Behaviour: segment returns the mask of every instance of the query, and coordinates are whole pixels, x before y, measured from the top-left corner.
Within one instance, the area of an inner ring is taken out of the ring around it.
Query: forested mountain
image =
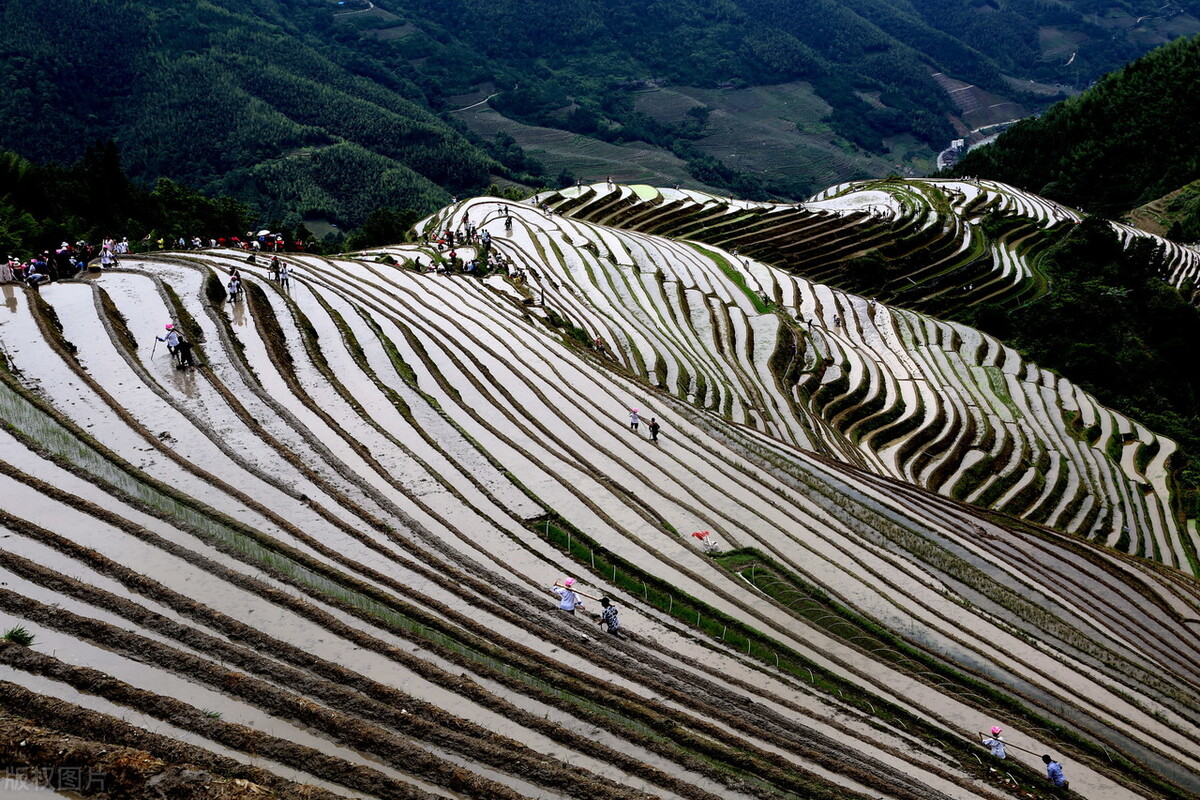
[[[954,170],[959,174],[977,174],[1008,182],[1076,207],[1111,214],[1123,212],[1174,191],[1200,177],[1200,157],[1195,143],[1200,137],[1200,98],[1190,88],[1200,83],[1200,37],[1189,37],[1156,50],[1107,77],[1078,98],[1057,105],[1039,119],[1027,120],[1011,129],[990,146],[973,151]],[[1177,230],[1196,234],[1194,191],[1184,193],[1172,201],[1188,218]]]
[[[483,183],[493,162],[429,110],[405,60],[394,58],[388,70],[360,53],[358,36],[335,26],[328,2],[90,2],[86,0],[20,1],[5,4],[0,15],[5,90],[0,98],[5,120],[3,145],[35,159],[74,160],[94,141],[115,138],[127,169],[138,180],[166,175],[212,192],[229,192],[262,208],[268,217],[297,213],[358,223],[374,208],[402,196],[407,204],[428,208],[448,200],[451,191]],[[61,20],[73,20],[71,38],[63,39]]]
[[[1194,1],[1137,0],[1111,7],[1090,0],[1049,5],[1020,0],[843,0],[678,0],[648,3],[632,0],[418,0],[405,4],[360,0],[11,0],[0,7],[1,146],[37,162],[74,162],[95,142],[114,139],[126,171],[142,184],[165,176],[211,194],[227,193],[286,225],[308,220],[357,226],[378,206],[431,210],[456,193],[478,191],[499,178],[531,185],[601,177],[608,164],[539,151],[531,160],[509,132],[558,129],[656,154],[676,180],[756,196],[802,196],[832,182],[921,164],[964,127],[965,106],[934,73],[1037,107],[1057,90],[1029,81],[1081,85],[1163,40],[1200,29]],[[727,152],[707,142],[709,112],[748,117],[754,109],[721,107],[723,92],[790,81],[809,105],[762,112],[793,138],[745,145],[780,149],[779,156]],[[684,100],[677,120],[637,102],[649,88],[695,86],[708,100]],[[505,128],[470,132],[452,115],[465,95],[488,100]],[[777,160],[796,150],[794,139],[819,143],[831,162],[812,172]]]

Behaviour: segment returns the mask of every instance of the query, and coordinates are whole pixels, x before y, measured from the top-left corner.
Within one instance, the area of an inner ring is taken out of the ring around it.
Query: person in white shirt
[[[560,598],[558,609],[574,615],[576,609],[583,609],[583,602],[573,589],[576,580],[572,578],[568,578],[563,581],[562,585],[556,585],[550,590]]]
[[[979,734],[982,740],[982,744],[988,748],[993,756],[1001,760],[1006,759],[1005,742],[1001,735],[1003,729],[997,726],[992,726],[990,737],[981,732]]]

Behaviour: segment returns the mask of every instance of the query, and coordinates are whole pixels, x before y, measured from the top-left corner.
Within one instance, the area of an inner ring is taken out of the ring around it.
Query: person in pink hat
[[[573,589],[575,582],[575,578],[566,578],[561,584],[557,584],[551,588],[552,593],[558,596],[560,600],[558,607],[561,610],[574,615],[576,609],[583,609],[583,602],[578,595]]]
[[[165,342],[168,350],[174,360],[180,343],[180,336],[173,323],[167,323],[165,326],[166,335],[156,337],[157,340]]]
[[[1002,760],[1006,758],[1005,741],[1001,735],[1002,728],[994,725],[991,729],[991,736],[988,736],[982,732],[978,733],[984,746],[988,747],[992,755],[998,759]]]
[[[631,408],[629,413],[630,425],[630,429],[634,431],[638,430],[640,419],[639,409],[635,408]]]

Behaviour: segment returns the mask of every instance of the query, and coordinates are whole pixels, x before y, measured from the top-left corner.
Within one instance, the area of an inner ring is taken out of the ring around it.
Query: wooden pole
[[[596,597],[578,590],[568,587],[564,586],[562,583],[556,582],[555,586],[565,588],[575,592],[576,594],[580,595],[589,599],[595,600],[598,602],[601,598]]]
[[[1043,754],[1010,743],[1006,740],[1002,740],[1006,749],[1009,748],[1018,750],[1033,755],[1040,757]],[[983,732],[979,732],[979,736],[986,738],[997,738],[995,737],[989,737]],[[975,739],[976,743],[983,744],[982,739]]]

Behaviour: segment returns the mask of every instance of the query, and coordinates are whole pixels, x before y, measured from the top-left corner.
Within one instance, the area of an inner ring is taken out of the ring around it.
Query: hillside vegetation
[[[129,174],[137,181],[166,176],[209,193],[227,193],[256,207],[264,217],[294,225],[306,216],[358,224],[374,208],[398,202],[428,210],[448,200],[451,191],[484,183],[494,162],[431,112],[406,60],[392,58],[386,66],[364,51],[365,43],[336,25],[331,4],[320,0],[293,2],[91,2],[87,0],[15,1],[0,8],[0,50],[4,52],[0,112],[6,120],[0,143],[26,157],[69,162],[81,156],[84,145],[113,138]],[[61,20],[72,20],[75,39],[63,40]]]
[[[1027,120],[1007,131],[992,145],[972,151],[954,170],[954,174],[983,176],[1011,184],[1073,206],[1116,216],[1200,179],[1200,161],[1196,143],[1200,137],[1200,101],[1195,92],[1179,90],[1200,81],[1200,37],[1190,37],[1162,47],[1106,77],[1082,95],[1054,106],[1042,118]],[[1195,223],[1190,221],[1187,231],[1196,232]]]
[[[10,152],[0,151],[0,183],[10,191],[0,196],[0,252],[21,258],[56,248],[61,241],[101,241],[109,236],[127,236],[136,248],[145,240],[227,236],[241,234],[259,221],[249,207],[226,196],[213,199],[164,177],[148,190],[135,185],[123,172],[115,145],[111,142],[87,149],[77,163],[68,166],[35,164]],[[287,242],[308,238],[302,226],[288,231]]]
[[[742,196],[802,197],[829,182],[886,173],[898,162],[925,165],[955,132],[949,117],[962,111],[933,76],[935,71],[1037,107],[1047,98],[1027,90],[1029,80],[1080,85],[1171,36],[1200,28],[1190,5],[1138,0],[1109,8],[1083,2],[1041,4],[1010,0],[965,3],[808,0],[677,0],[649,5],[631,0],[394,2],[310,0],[9,0],[0,9],[0,146],[32,160],[73,163],[88,145],[113,139],[132,179],[147,186],[163,176],[211,195],[227,194],[251,206],[262,220],[293,226],[307,219],[353,228],[380,206],[431,212],[457,194],[482,191],[494,180],[550,186],[614,172],[611,163],[581,164],[577,153],[547,154],[543,165],[491,132],[470,136],[451,119],[461,96],[486,101],[514,124],[565,130],[594,141],[654,149],[690,187],[731,190]],[[674,82],[716,91],[788,82],[804,83],[817,105],[768,117],[802,136],[835,173],[781,168],[789,162],[752,159],[743,168],[726,146],[705,140],[708,103],[699,102],[676,121],[646,113],[637,103],[639,90]],[[1070,54],[1043,46],[1059,40],[1070,42]],[[71,20],[72,38],[62,36],[62,20]]]
[[[1200,768],[1191,733],[1200,717],[1200,595],[1192,575],[1195,533],[1166,513],[1172,490],[1163,473],[1173,445],[976,330],[828,287],[719,246],[582,219],[694,221],[695,231],[805,239],[793,208],[724,201],[709,195],[602,184],[539,199],[562,213],[486,197],[452,204],[419,224],[420,232],[487,230],[491,243],[459,243],[460,260],[503,256],[506,268],[466,274],[435,246],[409,243],[342,257],[284,254],[293,274],[286,284],[236,250],[182,251],[123,258],[121,269],[31,290],[6,285],[0,380],[0,568],[0,746],[15,765],[97,764],[113,790],[150,791],[185,774],[194,786],[289,798],[688,800],[1043,800],[1042,751],[1061,757],[1079,797],[1196,799]],[[809,243],[835,246],[839,229],[869,221],[853,195],[809,203]],[[179,371],[154,337],[170,319],[192,340],[200,366]],[[579,578],[588,613],[562,614],[548,588],[569,575]],[[975,731],[1000,723],[1014,748],[999,768],[979,745]],[[591,597],[615,599],[627,637],[602,633]],[[944,192],[969,205],[968,186],[913,184],[912,197]],[[246,296],[231,301],[219,289],[235,267],[245,276]],[[987,194],[1034,211],[1033,198],[992,185]],[[880,206],[903,197],[902,184],[860,198]],[[656,442],[645,435],[651,417],[663,426]]]

